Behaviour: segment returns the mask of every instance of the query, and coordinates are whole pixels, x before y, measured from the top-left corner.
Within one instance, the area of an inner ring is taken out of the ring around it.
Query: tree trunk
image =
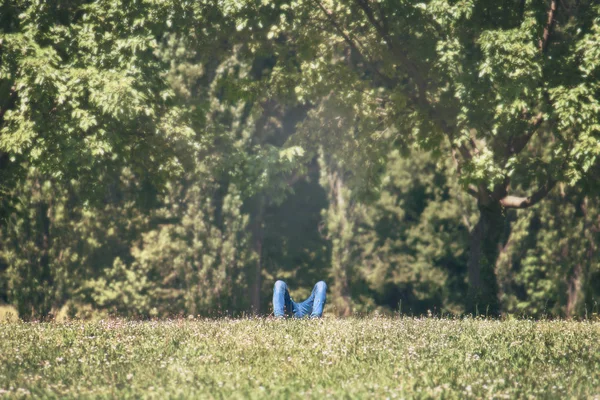
[[[250,292],[251,310],[253,314],[260,314],[261,310],[261,298],[262,276],[262,253],[264,237],[263,220],[264,222],[264,199],[261,195],[257,202],[256,211],[251,225],[252,237],[252,246],[257,258],[255,264],[254,269],[250,274]]]
[[[350,301],[347,265],[350,257],[349,240],[353,230],[349,225],[348,216],[349,208],[344,197],[344,186],[342,180],[337,173],[330,173],[330,178],[331,186],[333,190],[334,198],[338,221],[338,232],[336,232],[337,239],[334,243],[332,250],[332,271],[335,279],[333,287],[334,296],[337,300],[338,314],[342,316],[349,316],[352,312],[351,299]]]
[[[595,262],[594,258],[597,251],[595,239],[598,227],[594,225],[600,221],[595,213],[590,214],[588,208],[589,199],[586,195],[580,202],[579,207],[583,215],[583,221],[581,235],[587,245],[587,249],[584,260],[580,261],[574,268],[567,280],[567,293],[566,316],[570,318],[575,316],[581,311],[587,300],[585,294],[586,290],[584,285],[589,285],[592,280],[589,275],[590,267]]]
[[[582,269],[580,262],[575,267],[572,274],[568,280],[568,288],[566,310],[566,315],[569,319],[575,315],[578,304],[580,299],[582,282],[581,283]]]
[[[36,318],[46,319],[50,314],[54,300],[54,272],[51,267],[50,258],[50,228],[51,222],[49,216],[50,205],[43,199],[39,199],[35,205],[35,220],[30,221],[30,225],[28,234],[35,244],[36,249],[30,252],[29,260],[30,264],[23,277],[26,281],[28,286],[24,294],[22,290],[21,292],[17,307],[20,317],[26,320],[32,320]],[[41,191],[41,184],[37,178],[33,190],[38,191],[37,196]]]
[[[331,298],[330,303],[334,305],[336,314],[340,316],[349,316],[352,311],[348,271],[351,260],[351,240],[354,234],[352,206],[346,197],[348,194],[341,175],[331,164],[331,160],[326,160],[322,152],[319,160],[321,172],[321,184],[328,193],[329,206],[324,216],[327,229],[328,238],[331,242],[331,261],[330,284]]]
[[[499,255],[501,240],[504,235],[505,223],[505,217],[500,203],[497,202],[485,207],[480,205],[480,217],[478,222],[471,233],[470,255],[468,265],[469,291],[467,301],[467,313],[497,316],[500,311],[498,293],[498,284],[495,269],[496,261]]]

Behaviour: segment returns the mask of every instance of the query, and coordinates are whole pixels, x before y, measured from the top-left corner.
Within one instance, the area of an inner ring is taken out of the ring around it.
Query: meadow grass
[[[17,309],[15,307],[8,305],[4,305],[0,304],[0,322],[17,322],[19,318]]]
[[[113,320],[94,322],[38,323],[0,323],[0,397],[85,398],[323,398],[600,398],[600,322],[584,322],[509,320],[412,318],[387,318],[299,320],[244,319],[150,321],[144,322]]]

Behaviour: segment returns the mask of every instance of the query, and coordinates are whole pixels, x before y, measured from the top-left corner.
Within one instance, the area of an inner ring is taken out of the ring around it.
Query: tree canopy
[[[0,7],[0,218],[5,222],[0,233],[0,300],[17,305],[22,316],[40,316],[67,306],[74,313],[89,308],[131,315],[267,311],[270,286],[278,277],[305,287],[327,276],[331,290],[330,306],[338,313],[407,307],[417,313],[433,308],[458,312],[543,312],[546,299],[555,313],[573,315],[600,292],[591,282],[598,273],[596,246],[600,222],[596,219],[600,136],[600,8],[590,0],[423,1],[347,0],[209,1],[20,1],[4,2]],[[293,293],[305,296],[306,287]]]

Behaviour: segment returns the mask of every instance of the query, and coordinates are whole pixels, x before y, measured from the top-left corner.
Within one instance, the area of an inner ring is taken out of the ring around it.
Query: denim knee
[[[274,291],[285,290],[287,287],[286,283],[284,282],[285,281],[279,280],[275,282],[274,287]]]
[[[326,283],[324,281],[320,281],[315,284],[315,290],[318,291],[326,291],[327,287]]]

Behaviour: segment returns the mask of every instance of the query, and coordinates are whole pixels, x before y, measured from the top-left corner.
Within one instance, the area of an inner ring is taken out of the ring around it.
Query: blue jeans
[[[286,283],[278,279],[274,286],[273,299],[273,307],[275,317],[292,316],[296,318],[301,318],[309,314],[311,318],[317,318],[322,316],[323,310],[326,300],[326,293],[327,285],[322,281],[318,282],[314,287],[311,294],[308,299],[300,303],[296,303],[291,298]]]

